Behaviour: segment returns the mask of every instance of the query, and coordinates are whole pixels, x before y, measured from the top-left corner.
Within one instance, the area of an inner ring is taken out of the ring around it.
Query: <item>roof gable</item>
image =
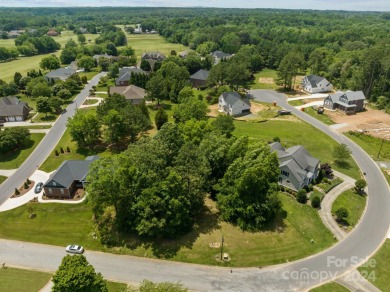
[[[203,80],[207,80],[209,75],[209,71],[202,69],[201,69],[195,73],[191,76],[189,77],[192,79]]]
[[[222,93],[221,96],[225,101],[226,104],[232,106],[232,107],[237,103],[241,101],[248,105],[250,108],[250,105],[249,98],[247,97],[242,98],[240,94],[236,92],[228,92],[226,93]]]
[[[123,95],[127,99],[144,99],[144,98],[146,95],[146,93],[144,89],[140,87],[133,85],[126,86],[128,87],[120,86],[110,87],[110,94],[115,93]]]

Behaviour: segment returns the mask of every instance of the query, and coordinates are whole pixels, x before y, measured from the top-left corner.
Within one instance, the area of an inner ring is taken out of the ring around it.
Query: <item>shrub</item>
[[[83,84],[87,84],[88,82],[87,75],[86,77],[85,75],[81,77],[81,80]]]
[[[63,155],[64,151],[62,147],[61,146],[60,151]]]
[[[15,193],[15,195],[19,195],[20,193],[20,192],[16,187],[15,189],[14,195]]]
[[[277,137],[277,136],[273,138],[273,142],[280,142],[281,141],[279,137]]]
[[[28,177],[26,180],[26,182],[29,186],[31,183],[31,182]]]
[[[59,156],[59,153],[57,149],[55,151],[55,156]]]
[[[308,191],[310,192],[313,191],[313,186],[314,185],[310,184],[306,187],[308,187]]]
[[[24,182],[24,189],[28,189],[29,187],[30,186],[26,183],[28,182]]]
[[[302,189],[298,191],[296,198],[298,202],[302,204],[306,204],[307,200],[307,194],[305,190],[303,189]]]
[[[320,208],[321,204],[321,200],[319,196],[314,196],[311,200],[311,205],[312,207],[317,209]]]
[[[337,218],[337,220],[342,220],[346,219],[349,215],[348,211],[345,207],[342,207],[338,208],[335,212],[335,214]]]
[[[69,145],[68,147],[67,145],[66,152],[70,153],[70,150]]]
[[[324,177],[323,182],[329,184],[330,182],[330,180],[326,178],[325,179]]]

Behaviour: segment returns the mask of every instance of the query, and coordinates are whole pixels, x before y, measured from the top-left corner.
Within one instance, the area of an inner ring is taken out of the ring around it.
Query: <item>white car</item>
[[[66,252],[76,254],[82,254],[84,252],[84,248],[82,246],[76,245],[68,245],[66,248]]]

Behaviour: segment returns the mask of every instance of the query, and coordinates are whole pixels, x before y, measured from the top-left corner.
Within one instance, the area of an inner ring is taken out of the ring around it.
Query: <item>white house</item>
[[[224,112],[229,115],[236,116],[238,115],[249,114],[250,112],[251,105],[248,97],[241,97],[240,93],[234,92],[228,92],[226,93],[222,93],[219,98],[218,103],[219,110],[220,112]]]
[[[328,92],[332,91],[333,87],[333,85],[327,80],[323,77],[322,77],[315,75],[309,75],[304,77],[301,83],[302,85],[303,90],[313,94],[314,93]]]

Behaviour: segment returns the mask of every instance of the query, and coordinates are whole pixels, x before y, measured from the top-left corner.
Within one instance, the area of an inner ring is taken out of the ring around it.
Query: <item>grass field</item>
[[[265,68],[259,72],[254,74],[254,80],[253,82],[250,86],[251,89],[275,89],[279,88],[279,86],[275,84],[274,80],[277,78],[276,71],[276,70]],[[265,79],[260,80],[258,79],[263,78]]]
[[[38,145],[45,135],[41,133],[34,133],[32,134],[31,135],[31,140],[28,146],[21,150],[16,151],[5,155],[3,154],[0,155],[0,169],[14,169],[19,168],[19,167],[28,157]]]
[[[356,164],[351,157],[348,161],[348,168],[341,168],[333,163],[333,149],[338,143],[312,126],[299,120],[293,121],[282,121],[276,120],[260,123],[256,123],[248,121],[235,121],[234,123],[236,128],[233,134],[239,137],[244,135],[248,135],[251,143],[258,142],[266,142],[271,141],[276,135],[280,138],[283,145],[288,148],[297,145],[303,145],[308,152],[313,156],[321,160],[321,163],[330,162],[333,168],[343,173],[356,179],[360,178],[360,174]]]
[[[317,119],[327,125],[332,125],[335,123],[325,114],[318,114],[316,110],[315,110],[311,107],[307,107],[309,108],[305,108],[305,112],[311,116]]]
[[[346,292],[350,291],[350,290],[339,284],[335,282],[330,282],[332,283],[328,283],[316,288],[310,290],[310,292]]]
[[[354,192],[354,190],[349,190],[342,193],[335,201],[332,206],[333,215],[338,208],[343,207],[348,210],[349,215],[345,220],[349,226],[349,228],[353,228],[357,224],[361,217],[365,208],[366,202],[366,196],[362,196]]]
[[[65,246],[71,242],[76,242],[89,249],[140,256],[166,258],[177,261],[215,265],[244,266],[263,266],[295,260],[320,251],[335,243],[333,237],[323,224],[316,210],[306,205],[300,205],[291,197],[282,194],[280,195],[287,218],[280,218],[261,232],[254,233],[244,232],[228,223],[218,221],[215,211],[215,204],[208,199],[207,203],[212,209],[204,213],[193,231],[176,241],[170,240],[162,240],[150,241],[136,237],[128,236],[122,243],[128,247],[119,247],[107,248],[101,245],[98,240],[94,240],[92,235],[95,230],[92,220],[92,213],[90,207],[85,203],[75,205],[53,204],[41,204],[29,203],[16,209],[0,213],[0,237],[19,240]],[[208,245],[213,242],[220,242],[222,234],[225,239],[225,252],[229,253],[232,258],[230,263],[221,263],[215,260],[215,256],[219,254],[219,249],[212,248]],[[29,219],[29,215],[33,212],[38,216],[33,220]],[[310,243],[313,238],[315,243]]]
[[[49,273],[42,272],[8,267],[7,269],[0,269],[0,291],[13,291],[34,292],[38,291],[45,286],[50,279],[52,275]]]
[[[390,275],[389,271],[390,253],[390,239],[387,239],[377,253],[373,257],[368,260],[367,264],[362,266],[358,268],[359,272],[370,282],[382,291],[390,291]]]
[[[1,176],[0,174],[0,184],[4,182],[7,178],[6,176]]]
[[[364,149],[374,160],[381,161],[390,161],[390,141],[383,140],[363,133],[348,132],[344,134]]]

